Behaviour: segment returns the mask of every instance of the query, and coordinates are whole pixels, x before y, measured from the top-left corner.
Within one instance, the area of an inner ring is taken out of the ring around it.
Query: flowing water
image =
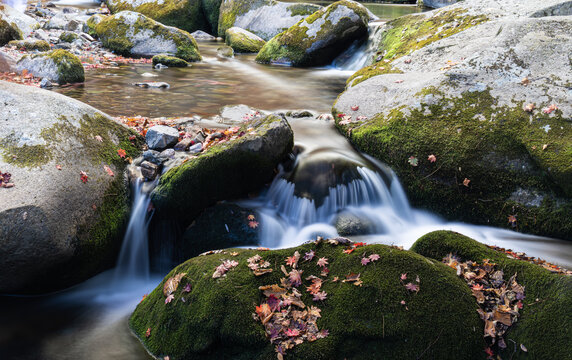
[[[568,266],[572,265],[572,243],[530,236],[493,228],[446,222],[436,216],[410,207],[398,178],[385,165],[355,151],[330,123],[318,120],[300,119],[291,121],[299,154],[293,167],[284,170],[259,198],[240,202],[257,209],[260,216],[262,245],[274,248],[295,246],[318,235],[337,236],[335,224],[339,213],[349,214],[373,224],[370,234],[351,239],[362,241],[401,245],[407,248],[421,235],[437,229],[453,229],[483,242],[512,248]],[[205,61],[184,69],[153,70],[150,65],[133,65],[112,69],[89,70],[84,85],[61,88],[57,91],[85,102],[113,115],[172,116],[202,115],[214,116],[223,105],[242,104],[265,110],[292,109],[309,109],[319,112],[328,112],[352,70],[366,63],[373,55],[371,42],[357,45],[329,67],[317,69],[300,69],[264,66],[254,63],[252,55],[242,55],[232,59],[219,58],[216,54],[217,43],[199,43]],[[127,328],[127,317],[143,295],[154,288],[165,274],[149,274],[146,227],[152,215],[148,210],[149,200],[137,183],[133,193],[132,213],[117,268],[101,274],[65,292],[41,297],[0,297],[0,359],[150,359]],[[144,73],[156,75],[153,80],[169,82],[172,88],[164,90],[137,88],[130,83],[149,79]],[[369,30],[376,31],[381,26],[378,22]],[[403,11],[410,11],[414,7],[397,7]],[[315,195],[311,201],[307,194]]]

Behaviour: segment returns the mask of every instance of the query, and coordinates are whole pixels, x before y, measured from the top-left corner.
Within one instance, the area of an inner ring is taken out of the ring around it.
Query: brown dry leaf
[[[272,269],[254,269],[253,272],[255,276],[261,276],[265,274],[270,273],[274,270]]]
[[[546,149],[548,146],[548,144],[543,144],[542,149],[542,150],[546,150]]]
[[[530,83],[530,81],[528,77],[524,77],[521,81],[521,84],[525,86],[529,85]]]
[[[165,283],[163,289],[163,294],[166,296],[170,295],[174,293],[178,287],[181,280],[187,273],[179,273],[174,276],[169,278]]]
[[[524,105],[523,110],[527,112],[531,112],[535,109],[535,105],[534,103],[531,103]]]
[[[493,319],[494,321],[498,321],[508,326],[511,326],[512,324],[511,315],[508,313],[503,313],[496,310],[494,311],[493,312]]]
[[[273,295],[279,299],[282,295],[286,294],[287,290],[275,284],[272,285],[265,286],[261,286],[260,285],[259,290],[263,291],[264,296],[269,297]]]
[[[496,331],[495,324],[493,321],[489,320],[485,320],[485,324],[484,335],[486,337],[488,336],[494,338],[496,337]]]

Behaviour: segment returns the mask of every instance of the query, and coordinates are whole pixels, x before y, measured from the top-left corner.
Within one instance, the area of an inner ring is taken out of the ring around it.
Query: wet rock
[[[243,104],[239,105],[231,105],[225,106],[221,109],[219,122],[227,124],[240,123],[250,120],[255,116],[258,117],[263,117],[259,110],[248,106]]]
[[[179,136],[179,132],[174,128],[162,125],[157,125],[148,129],[146,136],[146,141],[149,148],[153,150],[162,150],[168,147],[175,145],[178,141]]]
[[[83,25],[87,21],[88,17],[85,15],[80,15],[73,13],[68,13],[60,12],[55,15],[47,22],[43,26],[44,29],[49,30],[60,30],[73,31],[80,30]]]
[[[69,50],[73,49],[72,48],[72,45],[69,43],[59,43],[55,45],[54,44],[54,49]]]
[[[273,38],[262,48],[257,56],[256,61],[261,63],[282,64],[297,66],[316,66],[329,64],[355,41],[365,40],[368,34],[368,24],[370,17],[368,10],[362,5],[353,1],[342,0],[320,10]]]
[[[233,58],[234,56],[234,51],[232,47],[224,45],[218,48],[217,49],[217,55],[221,57]]]
[[[263,46],[267,42],[258,36],[252,33],[241,28],[235,27],[226,30],[225,38],[226,44],[230,46],[235,52],[240,53],[258,53]]]
[[[188,151],[190,152],[188,153],[194,154],[198,153],[202,151],[202,145],[201,143],[197,143],[189,147]]]
[[[80,33],[80,37],[90,42],[92,42],[96,40],[90,35],[86,33],[82,32]]]
[[[166,26],[150,18],[132,11],[123,11],[114,15],[107,17],[94,27],[97,35],[102,42],[103,46],[120,54],[134,56],[153,56],[161,54],[166,54],[171,56],[175,56],[186,61],[200,61],[201,59],[196,41],[188,32],[172,27]]]
[[[139,87],[146,88],[159,88],[166,89],[170,88],[170,85],[168,83],[164,82],[140,82],[138,83],[134,83],[134,85]]]
[[[207,41],[215,41],[216,39],[216,37],[205,32],[201,30],[198,30],[190,34],[196,39],[194,40]]]
[[[50,38],[48,32],[42,29],[36,29],[33,34],[33,36],[37,39],[45,41],[49,43]]]
[[[369,219],[362,217],[360,217],[350,212],[342,212],[335,217],[334,225],[339,235],[344,236],[350,236],[365,235],[374,234],[376,231],[376,227],[374,223]]]
[[[0,275],[0,293],[39,293],[61,289],[80,282],[115,264],[129,213],[128,189],[122,175],[127,163],[117,156],[116,148],[123,147],[129,156],[136,157],[140,151],[128,140],[134,133],[101,112],[72,98],[37,88],[0,81],[0,136],[5,153],[13,156],[0,157],[0,170],[13,174],[14,188],[2,189],[0,208],[0,257],[2,264]],[[102,157],[115,174],[112,178],[102,168]],[[81,170],[89,174],[86,184],[80,178]],[[94,141],[94,128],[102,138],[102,142]],[[137,146],[142,145],[142,139],[136,135]],[[55,168],[59,164],[62,170]]]
[[[147,150],[143,152],[143,159],[147,161],[149,161],[155,164],[159,165],[163,162],[159,159],[158,155],[161,153],[159,151],[153,150]]]
[[[190,138],[185,138],[179,142],[174,146],[174,150],[177,151],[185,151],[193,144],[193,140]]]
[[[175,57],[162,54],[161,55],[157,55],[153,56],[152,61],[153,65],[161,64],[165,65],[169,67],[185,67],[190,66],[188,62],[182,59]]]
[[[18,71],[26,70],[31,74],[37,77],[44,77],[59,84],[83,82],[85,77],[84,73],[84,69],[78,57],[65,50],[60,49],[49,52],[31,55],[26,55],[19,60],[17,64]]]
[[[220,20],[218,26],[218,36],[224,37],[227,29],[234,27],[238,27],[253,33],[267,41],[275,36],[321,8],[317,5],[304,3],[289,3],[270,0],[250,1],[252,0],[227,0],[222,3],[220,7]]]
[[[159,166],[151,162],[147,161],[143,161],[141,164],[141,175],[146,179],[151,181],[155,179],[157,176],[159,172]]]
[[[165,69],[166,69],[169,67],[165,65],[158,63],[160,64],[156,64],[154,67],[154,69],[160,70]]]
[[[294,111],[289,111],[285,114],[288,116],[294,118],[301,118],[314,117],[315,115],[312,111],[306,110],[292,110]]]
[[[164,150],[159,154],[159,156],[158,157],[160,161],[164,162],[175,158],[175,150],[171,148],[169,148]]]

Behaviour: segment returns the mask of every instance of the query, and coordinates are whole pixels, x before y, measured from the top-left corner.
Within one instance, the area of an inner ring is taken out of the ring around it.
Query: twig
[[[425,179],[431,176],[437,172],[442,167],[442,163],[438,168],[429,174],[424,177],[423,179]]]
[[[439,334],[435,340],[431,343],[429,345],[417,358],[417,360],[419,360],[431,347],[433,345],[439,340],[440,336],[442,333],[443,329],[442,328]]]
[[[384,315],[382,315],[382,338],[386,337],[384,335]]]

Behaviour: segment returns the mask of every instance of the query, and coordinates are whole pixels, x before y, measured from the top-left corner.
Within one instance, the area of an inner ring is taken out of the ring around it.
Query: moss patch
[[[58,81],[60,84],[81,82],[85,81],[85,75],[83,66],[80,61],[78,57],[65,50],[61,49],[57,49],[45,55],[45,56],[53,61],[56,65],[58,69]]]
[[[553,274],[537,265],[518,260],[510,259],[504,254],[488,248],[484,245],[460,234],[448,231],[436,231],[422,237],[414,244],[411,250],[428,257],[440,260],[448,254],[452,253],[460,257],[462,261],[469,260],[480,262],[485,259],[498,264],[496,268],[503,269],[505,280],[516,273],[518,282],[525,287],[525,296],[524,305],[518,322],[512,326],[506,336],[508,347],[505,352],[501,354],[502,358],[522,359],[526,358],[543,359],[563,359],[569,357],[569,346],[572,342],[572,314],[569,310],[572,306],[572,277],[563,275]],[[513,355],[513,344],[507,339],[511,339],[518,344],[524,344],[528,350],[528,354],[519,350]]]
[[[232,28],[226,31],[225,41],[228,45],[232,47],[235,52],[242,53],[258,53],[263,46],[266,42],[264,40],[253,34],[249,35],[238,30]]]
[[[0,47],[6,44],[12,40],[20,40],[24,37],[15,24],[11,24],[4,20],[0,18]]]
[[[341,132],[349,135],[350,140],[361,150],[385,162],[394,169],[404,185],[413,204],[441,214],[450,219],[461,220],[509,228],[508,215],[516,215],[518,220],[516,230],[568,239],[572,236],[572,203],[563,199],[572,197],[572,164],[570,160],[572,145],[572,125],[563,118],[558,110],[550,116],[538,111],[532,115],[524,111],[520,102],[513,107],[501,107],[488,91],[480,92],[467,92],[458,98],[444,98],[439,94],[418,94],[419,97],[436,95],[437,99],[431,106],[422,102],[419,109],[395,109],[386,115],[381,114],[349,131],[351,126],[338,126]],[[544,194],[540,206],[517,203],[512,195],[520,189],[530,192],[535,191]],[[412,156],[419,158],[419,166],[413,167],[406,161]],[[427,157],[432,153],[438,158],[436,163],[428,162]],[[462,185],[465,178],[470,180],[469,186]],[[543,130],[545,125],[550,125],[551,131]],[[544,151],[543,144],[551,144]]]
[[[153,67],[154,66],[158,64],[162,64],[165,65],[169,67],[186,67],[190,64],[188,62],[182,59],[176,57],[165,55],[157,55],[152,58]]]
[[[360,248],[349,255],[342,253],[343,247],[323,243],[316,245],[312,243],[292,249],[264,252],[252,250],[232,249],[240,254],[235,257],[219,254],[193,258],[173,270],[166,278],[182,272],[186,273],[172,303],[166,304],[162,283],[138,306],[130,320],[130,327],[152,354],[171,358],[202,359],[269,359],[275,357],[274,347],[265,336],[263,326],[251,316],[264,297],[257,287],[278,283],[283,275],[278,267],[296,250],[303,254],[313,249],[317,257],[311,262],[298,262],[304,278],[310,275],[320,276],[320,270],[316,263],[318,257],[328,257],[330,274],[321,288],[329,294],[325,301],[313,302],[304,287],[300,287],[303,301],[308,305],[316,305],[322,310],[317,327],[329,330],[329,336],[311,343],[305,342],[286,352],[286,359],[317,359],[418,358],[425,355],[428,359],[482,358],[483,343],[475,302],[467,286],[442,264],[430,261],[416,254],[382,245],[376,245]],[[274,272],[256,278],[247,267],[246,259],[258,253],[270,263]],[[416,294],[410,294],[398,280],[402,273],[421,277],[421,290]],[[231,259],[240,262],[221,279],[211,278],[215,268],[221,264],[221,259]],[[332,282],[333,276],[343,278],[352,272],[361,274],[362,288],[348,283]],[[364,267],[360,263],[361,257],[373,253],[380,254],[380,260]],[[189,294],[181,292],[188,281],[193,286]],[[144,336],[148,328],[151,328],[149,337]],[[405,299],[408,309],[400,304]]]
[[[9,46],[14,46],[18,48],[18,49],[22,49],[26,51],[35,51],[33,50],[42,51],[49,51],[50,49],[50,45],[48,42],[41,40],[35,40],[31,41],[27,40],[13,40],[8,43]]]
[[[61,41],[71,43],[79,38],[78,35],[72,32],[64,32],[60,35],[59,40]]]

